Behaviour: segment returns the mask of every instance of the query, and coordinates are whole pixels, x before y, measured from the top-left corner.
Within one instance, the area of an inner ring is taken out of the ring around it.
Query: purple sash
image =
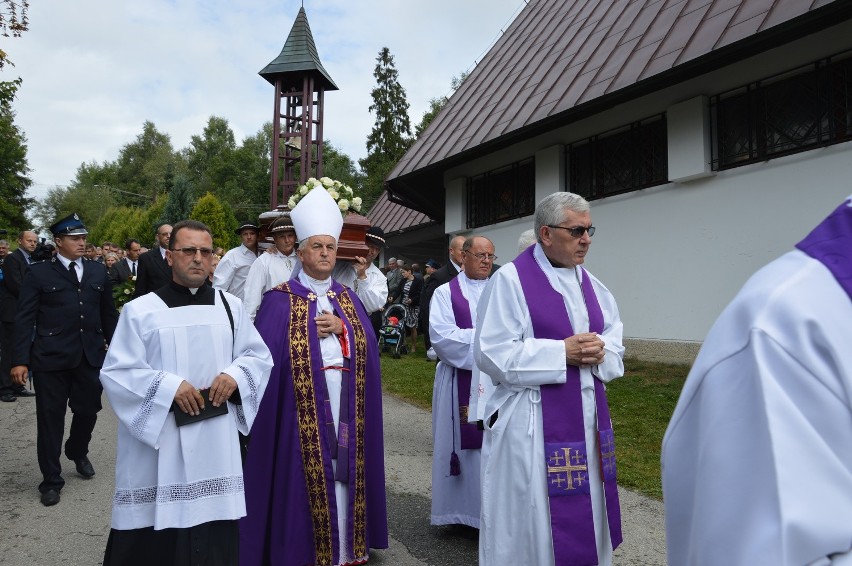
[[[824,264],[851,299],[852,297],[852,199],[849,198],[836,209],[804,239],[796,245],[797,248]]]
[[[566,384],[541,385],[544,442],[554,553],[557,564],[585,565],[598,563],[589,483],[579,368],[568,364]],[[553,288],[534,258],[535,246],[531,246],[514,260],[529,311],[535,337],[560,340],[575,335],[562,295]],[[600,460],[612,547],[616,548],[622,541],[620,514],[617,490],[614,438],[604,386],[598,378],[594,380],[600,454],[592,455]],[[581,286],[589,317],[590,332],[602,333],[604,326],[603,315],[588,274],[583,269]]]
[[[459,412],[460,421],[459,425],[461,449],[481,449],[482,445],[483,433],[475,424],[468,421],[469,397],[472,378],[472,371],[455,367],[456,394]],[[457,276],[450,281],[451,302],[456,324],[461,329],[469,329],[473,328],[468,300],[463,296]]]

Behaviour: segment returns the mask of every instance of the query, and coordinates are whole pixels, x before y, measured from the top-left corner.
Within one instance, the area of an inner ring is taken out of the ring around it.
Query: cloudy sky
[[[113,0],[32,0],[29,15],[31,29],[20,38],[0,38],[0,45],[15,64],[0,71],[0,80],[24,79],[15,104],[16,120],[27,136],[34,197],[41,197],[55,185],[68,185],[81,162],[115,160],[121,147],[135,139],[147,119],[160,131],[169,134],[175,149],[186,147],[192,135],[200,134],[211,114],[228,119],[238,141],[257,132],[265,121],[272,120],[274,89],[256,73],[280,53],[301,5],[301,0],[149,0],[119,3]],[[448,94],[451,78],[472,69],[526,3],[518,0],[304,0],[305,8],[322,63],[341,90],[326,94],[325,137],[355,159],[365,156],[365,141],[375,119],[368,111],[376,56],[384,45],[393,53],[402,86],[407,90],[412,126],[419,121],[431,98]]]

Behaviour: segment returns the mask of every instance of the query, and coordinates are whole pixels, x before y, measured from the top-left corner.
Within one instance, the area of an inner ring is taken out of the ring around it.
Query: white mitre
[[[309,191],[296,205],[289,214],[295,229],[298,241],[303,241],[312,236],[323,235],[331,236],[337,241],[339,239],[343,224],[343,219],[338,205],[328,192],[323,187],[318,187]]]

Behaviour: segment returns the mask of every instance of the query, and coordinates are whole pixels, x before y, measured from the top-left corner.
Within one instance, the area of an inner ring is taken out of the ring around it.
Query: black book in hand
[[[180,427],[189,424],[199,422],[206,419],[223,415],[228,414],[228,406],[227,402],[222,403],[219,407],[215,407],[209,400],[209,396],[210,388],[199,390],[204,402],[204,408],[200,411],[198,415],[191,415],[185,412],[173,401],[172,409],[174,413],[176,426]]]

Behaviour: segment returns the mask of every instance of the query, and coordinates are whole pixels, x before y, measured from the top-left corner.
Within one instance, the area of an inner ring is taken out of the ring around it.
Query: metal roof
[[[397,233],[401,233],[412,229],[430,225],[435,222],[425,214],[390,201],[385,190],[380,196],[367,215],[371,225],[380,227],[389,236]]]
[[[435,218],[443,218],[444,195],[442,190],[444,169],[584,117],[624,100],[648,93],[790,41],[852,17],[852,1],[839,0],[531,0],[391,172],[385,183],[393,199],[423,211]]]
[[[301,77],[307,73],[313,73],[326,90],[338,90],[338,88],[328,73],[321,64],[304,8],[301,7],[283,48],[280,54],[263,69],[258,73],[274,86],[277,77],[292,74],[298,76],[298,80],[294,83],[297,88],[301,88]]]

